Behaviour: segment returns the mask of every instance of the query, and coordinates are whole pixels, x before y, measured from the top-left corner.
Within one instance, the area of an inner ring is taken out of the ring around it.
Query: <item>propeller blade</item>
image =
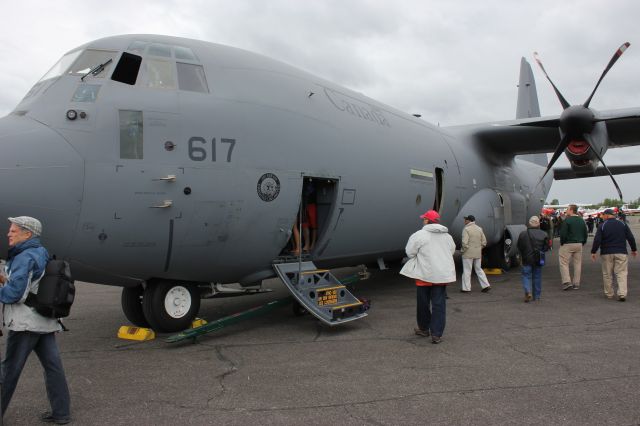
[[[590,102],[601,82],[605,76],[612,67],[630,45],[630,42],[625,42],[619,47],[612,57],[610,61],[600,77],[596,85],[588,99],[585,102],[583,106],[588,108]]]
[[[541,61],[537,52],[533,53],[535,60],[548,80],[551,84],[563,108],[563,109],[567,109],[570,105],[562,95],[557,88],[550,78],[545,69]]]
[[[618,193],[620,200],[623,200],[623,196],[620,188],[612,173],[606,165],[603,160],[599,153],[594,149],[592,149],[598,159],[602,165],[605,170],[606,170],[614,185]],[[589,144],[593,147],[594,146],[590,143],[592,142],[586,138],[585,138]],[[584,135],[587,136],[589,135]]]
[[[546,175],[560,156],[565,150],[569,144],[569,139],[567,135],[565,135],[557,146],[550,161],[549,162],[546,169],[544,173],[541,177],[536,186],[540,184]]]

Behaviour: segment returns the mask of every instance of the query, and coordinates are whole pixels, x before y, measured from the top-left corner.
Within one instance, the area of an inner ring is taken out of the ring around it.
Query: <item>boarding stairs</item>
[[[297,302],[310,313],[326,324],[332,326],[359,319],[367,316],[365,304],[355,296],[327,269],[318,269],[312,261],[301,261],[297,262],[274,262],[273,266],[277,274],[287,287]]]

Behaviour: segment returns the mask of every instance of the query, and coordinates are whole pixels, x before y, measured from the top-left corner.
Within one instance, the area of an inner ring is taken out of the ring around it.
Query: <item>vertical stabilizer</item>
[[[516,114],[516,119],[526,118],[539,117],[540,113],[536,88],[535,81],[531,67],[524,57],[521,60],[520,73],[518,87],[518,96]]]
[[[540,112],[535,81],[531,67],[524,57],[521,60],[518,90],[518,94],[516,114],[516,119],[540,117]],[[546,154],[532,154],[520,156],[518,158],[541,165],[547,165],[548,159]]]

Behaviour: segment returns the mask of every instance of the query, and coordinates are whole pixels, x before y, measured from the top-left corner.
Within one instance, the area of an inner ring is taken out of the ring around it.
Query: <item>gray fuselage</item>
[[[545,167],[508,156],[491,157],[484,153],[466,131],[441,128],[285,64],[235,48],[171,37],[133,35],[105,38],[75,49],[113,52],[114,60],[103,72],[86,76],[66,73],[40,82],[10,115],[0,120],[2,194],[0,216],[32,215],[44,223],[43,243],[56,255],[73,260],[77,279],[116,285],[153,278],[200,282],[253,282],[274,274],[270,265],[287,243],[298,212],[305,178],[328,183],[318,195],[322,218],[313,258],[318,264],[337,265],[401,257],[408,237],[421,225],[418,216],[438,202],[442,220],[458,243],[465,214],[473,213],[491,244],[499,243],[509,225],[523,226],[529,215],[539,212],[550,183],[547,178],[537,189],[535,185]],[[152,61],[160,61],[175,74],[176,63],[203,67],[208,91],[181,90],[182,80],[159,88],[152,85]],[[144,46],[135,52],[142,61],[135,85],[110,79],[119,57],[135,43]],[[159,58],[149,45],[167,46],[172,54]],[[195,58],[179,59],[177,47],[191,49]],[[133,139],[141,141],[133,154],[127,144]],[[98,96],[76,96],[80,87]],[[67,116],[71,109],[79,115],[73,120]]]

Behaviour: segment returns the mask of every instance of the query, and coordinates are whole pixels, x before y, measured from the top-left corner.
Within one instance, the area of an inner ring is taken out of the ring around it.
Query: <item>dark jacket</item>
[[[520,233],[517,244],[518,249],[521,253],[522,263],[526,265],[534,266],[534,249],[545,252],[549,249],[549,241],[547,233],[537,228],[529,228],[524,232]]]
[[[581,217],[573,215],[575,216],[568,216],[561,225],[560,234],[560,245],[572,243],[580,243],[584,245],[587,240],[587,229],[584,221]]]
[[[597,228],[596,233],[592,247],[591,253],[596,253],[600,249],[600,255],[611,254],[627,254],[627,241],[633,252],[637,251],[635,239],[628,225],[614,218],[610,218]]]

